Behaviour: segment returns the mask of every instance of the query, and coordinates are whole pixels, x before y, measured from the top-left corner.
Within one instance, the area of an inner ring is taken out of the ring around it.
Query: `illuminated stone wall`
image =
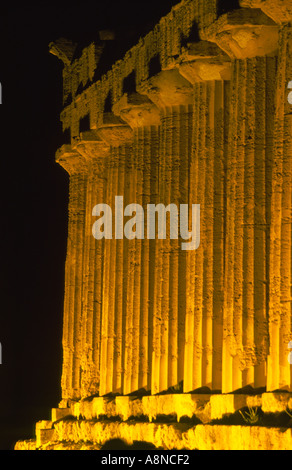
[[[288,101],[288,84],[292,79],[292,13],[289,1],[242,0],[240,8],[218,16],[217,1],[185,0],[179,4],[147,35],[96,82],[94,78],[105,43],[92,44],[74,59],[74,45],[62,40],[51,45],[51,51],[64,61],[64,107],[61,116],[64,132],[70,131],[70,142],[58,150],[56,160],[70,175],[69,225],[66,268],[63,343],[62,404],[94,395],[119,394],[126,395],[143,389],[154,394],[174,388],[185,393],[205,389],[224,393],[233,392],[248,386],[258,389],[291,391],[291,367],[287,359],[289,342],[292,338],[291,324],[291,164],[292,108]],[[124,204],[201,204],[201,241],[198,250],[182,252],[179,240],[138,240],[118,239],[98,241],[92,236],[93,207],[102,202],[115,207],[115,196],[124,196]]]

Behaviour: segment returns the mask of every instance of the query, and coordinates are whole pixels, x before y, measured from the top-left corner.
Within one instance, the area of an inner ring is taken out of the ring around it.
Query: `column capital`
[[[66,172],[70,175],[81,173],[85,172],[87,168],[87,161],[77,150],[73,149],[71,145],[64,145],[58,149],[55,156],[55,161],[66,170]]]
[[[83,132],[77,137],[73,139],[72,149],[75,150],[89,162],[92,160],[103,158],[108,155],[109,151],[109,146],[98,136],[96,131],[89,131]]]
[[[139,86],[137,91],[143,95],[147,95],[150,100],[159,108],[163,108],[183,105],[187,106],[193,103],[193,89],[191,84],[181,75],[177,69],[171,69],[169,70],[165,70],[150,78],[142,82]]]
[[[113,106],[113,110],[114,114],[118,116],[129,125],[132,129],[140,127],[151,126],[159,126],[161,122],[160,117],[160,112],[156,105],[145,95],[142,95],[138,93],[133,93],[129,94],[124,94],[120,100],[116,102]]]
[[[292,4],[291,0],[240,0],[240,6],[242,7],[259,8],[268,16],[274,20],[278,24],[284,23],[292,21]]]
[[[181,75],[193,84],[199,81],[226,80],[230,80],[231,74],[231,61],[228,55],[214,43],[206,41],[199,41],[201,42],[189,44],[180,57],[178,63],[176,65]]]
[[[95,131],[88,131],[82,133],[77,137],[73,139],[72,145],[64,145],[57,150],[55,158],[55,161],[63,167],[70,175],[80,173],[88,172],[88,169],[92,162],[105,159],[109,152],[109,146],[105,144],[105,142],[98,137]]]
[[[103,123],[98,126],[97,130],[97,134],[99,138],[105,142],[108,146],[117,147],[121,145],[130,144],[133,142],[133,132],[130,126],[124,121],[119,117],[112,113],[104,113],[103,118]]]
[[[276,56],[278,49],[278,34],[279,36],[278,25],[272,19],[268,17],[259,9],[240,9],[228,13],[221,16],[211,25],[201,31],[201,35],[202,39],[208,40],[216,43],[222,50],[226,52],[231,59],[241,59],[252,58],[258,56]]]

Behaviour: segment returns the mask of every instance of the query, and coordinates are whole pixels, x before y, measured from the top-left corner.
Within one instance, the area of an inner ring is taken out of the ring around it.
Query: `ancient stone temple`
[[[36,440],[18,443],[15,448],[66,449],[99,449],[108,439],[119,438],[130,444],[139,440],[166,449],[290,449],[292,444],[290,417],[292,406],[292,381],[289,345],[292,350],[291,273],[292,65],[292,5],[290,0],[242,0],[235,9],[224,8],[224,2],[217,0],[182,0],[143,38],[102,74],[99,67],[113,37],[110,32],[100,32],[100,39],[77,53],[76,45],[63,38],[50,45],[50,51],[63,61],[64,106],[60,117],[67,142],[56,152],[56,160],[70,175],[69,217],[63,331],[62,400],[58,408],[52,410],[52,419],[36,424]],[[194,249],[182,247],[182,237],[170,237],[172,222],[165,212],[166,237],[159,237],[159,222],[150,238],[145,208],[160,205],[188,208],[189,234],[191,229],[191,205],[200,205],[200,242]],[[101,237],[96,236],[96,224],[102,215],[99,204],[111,207],[110,230]],[[137,204],[144,209],[145,217],[138,233],[138,221],[131,237],[126,237],[122,228],[137,212]]]

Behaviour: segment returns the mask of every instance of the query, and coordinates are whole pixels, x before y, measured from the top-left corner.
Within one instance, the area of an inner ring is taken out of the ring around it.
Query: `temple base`
[[[28,441],[20,441],[16,443],[15,450],[100,450],[110,441],[119,438],[134,449],[187,450],[290,450],[292,446],[292,394],[287,392],[273,392],[260,394],[180,394],[137,397],[132,396],[108,397],[97,397],[73,403],[67,408],[52,409],[52,421],[41,421],[36,424],[36,438]]]

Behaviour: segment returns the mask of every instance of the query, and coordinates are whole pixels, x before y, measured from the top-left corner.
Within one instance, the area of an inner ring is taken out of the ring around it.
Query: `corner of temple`
[[[56,57],[62,61],[65,66],[70,66],[77,46],[77,44],[66,38],[60,38],[51,42],[49,45],[49,52],[53,55],[57,56]]]
[[[55,159],[56,163],[63,167],[68,174],[71,175],[75,173],[86,171],[86,159],[75,149],[70,145],[65,144],[59,148],[56,152]]]

